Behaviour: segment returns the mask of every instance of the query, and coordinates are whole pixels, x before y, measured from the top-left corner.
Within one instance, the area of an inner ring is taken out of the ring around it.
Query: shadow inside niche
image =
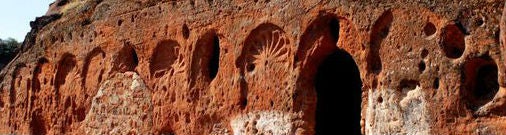
[[[464,69],[464,89],[463,93],[467,102],[468,108],[473,111],[477,111],[481,107],[489,102],[491,102],[497,93],[499,89],[498,76],[498,68],[496,63],[488,56],[483,56],[478,58],[474,58],[467,62],[466,63]]]
[[[361,128],[360,124],[361,114],[361,90],[362,84],[359,71],[357,66],[351,55],[342,50],[338,50],[328,56],[319,67],[315,79],[315,86],[317,94],[316,121],[315,134],[319,135],[334,134],[338,132],[343,133],[341,132],[352,134],[361,134],[360,130]]]

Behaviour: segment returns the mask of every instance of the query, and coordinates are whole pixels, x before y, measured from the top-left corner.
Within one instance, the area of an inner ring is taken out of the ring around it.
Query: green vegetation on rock
[[[0,39],[0,69],[1,69],[11,61],[15,56],[19,50],[21,43],[12,38],[9,38],[5,40]]]

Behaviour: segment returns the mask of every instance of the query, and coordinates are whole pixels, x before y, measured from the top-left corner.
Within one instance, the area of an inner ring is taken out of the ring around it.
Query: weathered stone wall
[[[356,122],[363,134],[412,134],[500,134],[506,132],[505,105],[506,90],[504,52],[504,32],[503,1],[496,0],[478,1],[471,0],[455,1],[322,1],[312,0],[296,1],[274,0],[232,1],[194,0],[184,1],[170,0],[62,0],[54,3],[47,15],[34,22],[19,56],[0,72],[0,133],[66,134],[147,134],[313,134],[317,125],[345,122],[352,116],[329,116],[329,120],[339,120],[334,123],[321,123],[319,115],[327,104],[342,112],[347,112],[361,106],[360,112],[347,113],[360,115]],[[321,65],[336,52],[352,60],[333,66],[342,72],[322,72],[326,66]],[[353,101],[353,92],[360,91],[357,102]],[[359,85],[358,90],[347,88],[350,83]],[[336,132],[345,132],[347,128],[335,127]],[[324,93],[327,87],[334,87],[335,91]],[[324,82],[332,79],[334,74],[338,82]]]

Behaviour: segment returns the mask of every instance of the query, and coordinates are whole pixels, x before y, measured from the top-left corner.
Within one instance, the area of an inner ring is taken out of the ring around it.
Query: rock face
[[[209,0],[170,1],[160,0],[57,0],[45,16],[31,23],[32,30],[27,36],[20,54],[0,72],[0,133],[31,134],[316,134],[330,134],[338,132],[349,132],[367,134],[501,134],[506,132],[506,70],[505,66],[506,20],[503,1],[496,0],[428,1],[318,1],[256,0],[252,1],[234,0],[217,1]]]
[[[86,117],[80,124],[82,126],[78,129],[84,130],[84,133],[89,134],[135,134],[139,133],[146,134],[151,132],[152,122],[152,114],[151,93],[142,80],[135,72],[127,72],[123,74],[121,73],[116,74],[109,80],[105,81],[96,94],[92,101],[91,109],[87,112]]]

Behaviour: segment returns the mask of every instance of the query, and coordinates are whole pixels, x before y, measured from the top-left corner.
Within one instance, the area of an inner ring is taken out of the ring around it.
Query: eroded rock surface
[[[128,72],[124,73],[118,73],[110,79],[104,82],[93,99],[90,111],[86,115],[85,120],[81,123],[82,127],[78,128],[87,134],[150,134],[152,125],[152,114],[151,93],[140,77],[134,72]]]
[[[506,14],[503,1],[496,0],[428,1],[357,1],[337,0],[321,1],[255,0],[251,1],[231,0],[222,1],[214,0],[57,0],[44,17],[39,18],[31,24],[32,30],[27,36],[20,54],[0,72],[0,133],[29,134],[235,134],[303,134],[349,132],[368,134],[501,134],[506,132],[506,89],[505,73]]]

